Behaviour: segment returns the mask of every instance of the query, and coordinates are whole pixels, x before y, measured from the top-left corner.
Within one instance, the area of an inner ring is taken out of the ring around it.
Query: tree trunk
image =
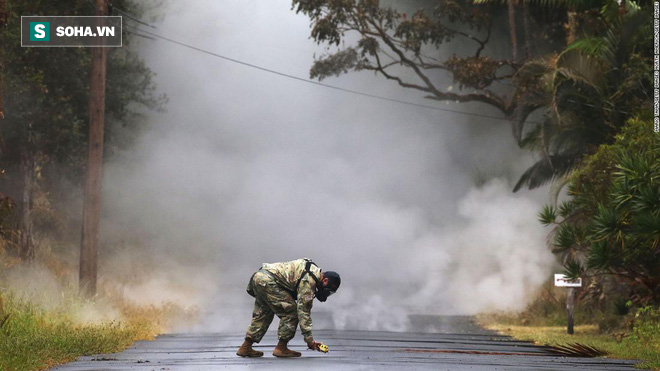
[[[0,47],[0,119],[4,119],[4,62],[4,49]],[[0,45],[4,45],[4,37],[1,36],[2,32],[5,30],[7,23],[6,0],[0,0]]]
[[[513,61],[517,61],[517,54],[518,46],[516,29],[515,18],[515,7],[514,0],[508,0],[508,12],[509,20],[510,32],[512,51],[512,57]]]
[[[525,55],[525,59],[529,59],[532,56],[531,43],[532,34],[530,30],[530,21],[529,6],[527,1],[523,1],[522,5],[523,9],[523,22],[525,42],[524,47]]]
[[[92,52],[89,106],[90,117],[89,130],[88,157],[83,206],[83,224],[82,228],[79,281],[81,292],[88,297],[96,295],[98,248],[101,207],[101,200],[103,149],[105,100],[106,64],[107,49],[103,47],[93,47]],[[107,5],[105,0],[96,0],[97,16],[104,16],[107,12]],[[98,26],[103,26],[100,19]]]
[[[18,209],[18,221],[17,229],[19,233],[19,256],[25,261],[33,261],[35,257],[35,248],[33,234],[33,226],[31,213],[32,207],[32,202],[34,171],[34,159],[28,148],[23,147],[20,157],[20,183],[21,181],[20,206]]]
[[[571,44],[577,39],[578,23],[577,12],[573,9],[569,9],[567,12],[567,18],[568,20],[565,26],[567,31],[566,39],[567,45]]]

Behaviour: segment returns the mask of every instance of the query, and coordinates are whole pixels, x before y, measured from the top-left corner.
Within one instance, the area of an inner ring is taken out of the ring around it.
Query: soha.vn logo
[[[30,22],[30,41],[50,41],[50,22]]]

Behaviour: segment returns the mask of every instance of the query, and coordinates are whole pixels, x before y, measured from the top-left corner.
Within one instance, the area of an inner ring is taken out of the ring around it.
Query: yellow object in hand
[[[318,349],[320,352],[327,353],[329,352],[329,350],[328,346],[324,344],[320,344],[318,347]]]

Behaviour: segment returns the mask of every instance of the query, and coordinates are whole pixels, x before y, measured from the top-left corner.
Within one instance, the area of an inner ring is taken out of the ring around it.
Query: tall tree
[[[316,61],[310,71],[311,77],[321,79],[350,71],[373,71],[405,88],[415,89],[429,94],[427,98],[443,101],[470,102],[480,102],[494,107],[508,117],[515,111],[515,101],[492,88],[493,83],[508,80],[519,66],[511,58],[494,58],[485,56],[483,52],[491,38],[493,23],[493,14],[498,9],[496,5],[475,5],[465,1],[441,0],[432,12],[421,10],[410,16],[388,7],[380,7],[377,0],[353,1],[315,1],[293,0],[295,11],[310,16],[312,24],[311,37],[319,43],[342,45],[339,50]],[[463,92],[453,92],[440,85],[436,77],[437,71],[450,74]],[[437,48],[452,42],[464,43],[464,53],[444,58]],[[359,40],[351,46],[343,46],[348,34],[359,36]],[[414,76],[408,78],[404,70],[411,71]]]
[[[510,121],[517,143],[539,154],[540,160],[523,174],[515,189],[525,186],[535,188],[553,179],[564,176],[601,143],[610,141],[630,115],[620,116],[617,111],[625,111],[620,103],[631,109],[638,106],[640,96],[648,87],[649,75],[644,76],[639,72],[648,71],[648,53],[636,48],[647,47],[640,39],[639,30],[651,24],[640,18],[637,2],[623,0],[621,7],[616,0],[558,0],[554,1],[528,0],[524,2],[525,60],[519,60],[515,13],[515,0],[507,0],[511,57],[502,57],[500,52],[486,48],[492,36],[494,20],[502,20],[503,1],[478,0],[474,1],[439,0],[432,12],[420,10],[411,17],[394,9],[380,6],[378,0],[321,1],[293,0],[293,9],[310,17],[312,25],[311,37],[320,43],[336,44],[339,50],[315,61],[310,72],[311,77],[320,79],[352,71],[369,70],[395,81],[402,87],[415,89],[428,93],[427,98],[459,102],[480,102],[496,108]],[[557,23],[564,26],[561,34],[548,35],[542,26],[536,32],[530,32],[529,16],[544,21],[551,31]],[[458,85],[460,92],[454,92],[442,85],[437,77],[442,72],[448,73]],[[462,53],[443,58],[442,47],[460,42]],[[530,44],[538,45],[538,55],[531,54]],[[597,114],[598,126],[590,125],[595,119],[590,114]],[[350,45],[350,35],[358,37],[358,41]],[[576,40],[578,32],[584,33],[587,38]],[[607,53],[615,53],[616,58],[608,61]],[[625,40],[621,35],[630,35],[633,39]]]
[[[568,186],[568,198],[557,208],[547,205],[539,215],[541,223],[554,226],[552,242],[553,251],[560,256],[570,278],[581,276],[596,282],[602,274],[614,276],[618,285],[628,287],[629,299],[643,306],[660,303],[660,141],[651,134],[651,119],[631,119],[613,144],[601,146],[595,154],[587,158],[584,165],[571,176]]]
[[[516,28],[515,5],[514,0],[507,0],[508,11],[509,25],[510,36],[511,40],[512,58],[513,62],[518,60],[518,42]]]
[[[44,0],[6,1],[7,28],[0,28],[0,53],[3,58],[2,80],[4,87],[4,119],[0,128],[0,168],[5,172],[0,178],[0,192],[10,197],[16,204],[14,219],[17,223],[15,231],[26,231],[13,240],[17,247],[16,253],[28,260],[35,256],[33,228],[32,224],[39,218],[29,205],[36,195],[47,198],[61,215],[68,206],[61,204],[72,198],[71,194],[79,193],[86,166],[86,156],[89,109],[90,54],[87,48],[20,48],[20,15],[28,14],[91,15],[95,10],[91,2],[72,0],[54,2]],[[142,106],[156,108],[164,101],[155,95],[151,72],[137,56],[129,34],[123,35],[124,47],[108,49],[106,122],[103,141],[112,147],[125,146],[114,133],[126,126],[135,126],[138,122],[131,107]],[[130,10],[131,3],[122,0],[112,1],[115,6]],[[9,233],[6,238],[12,238],[17,233]],[[75,227],[79,239],[80,226]]]
[[[514,133],[522,146],[538,153],[540,159],[523,174],[514,190],[527,186],[533,188],[564,175],[576,168],[586,156],[595,152],[600,144],[611,143],[626,121],[641,110],[650,109],[651,100],[649,94],[652,84],[651,24],[650,11],[642,9],[636,2],[625,1],[627,12],[621,13],[619,4],[613,0],[607,0],[597,17],[591,21],[596,25],[591,35],[575,41],[558,55],[532,61],[521,67],[514,81],[517,88],[518,110],[539,111],[545,113],[540,123],[527,123],[521,120],[516,121]]]

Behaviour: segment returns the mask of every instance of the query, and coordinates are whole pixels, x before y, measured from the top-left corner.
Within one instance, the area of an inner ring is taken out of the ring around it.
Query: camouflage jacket
[[[306,342],[312,341],[312,322],[310,314],[316,289],[316,281],[308,274],[305,275],[301,281],[297,291],[297,311],[300,328]],[[264,263],[261,268],[268,271],[273,274],[278,284],[290,292],[295,292],[298,280],[305,271],[306,259],[299,259],[288,262],[274,263]],[[315,265],[311,265],[310,270],[313,275],[320,279],[321,269]]]

